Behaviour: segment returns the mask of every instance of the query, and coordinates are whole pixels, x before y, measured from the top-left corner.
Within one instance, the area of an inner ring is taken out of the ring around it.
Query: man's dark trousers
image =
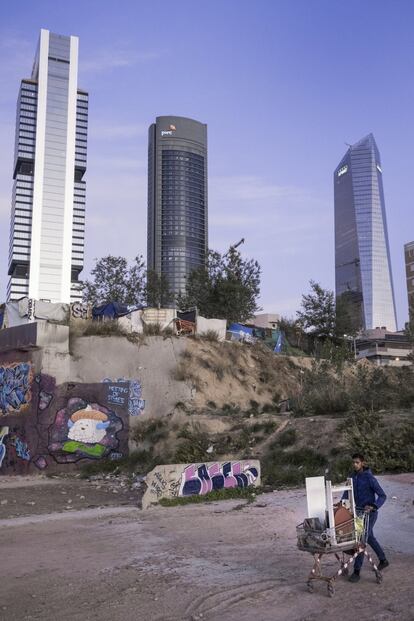
[[[380,561],[386,560],[385,554],[379,543],[376,539],[373,533],[373,528],[376,522],[378,516],[376,511],[367,514],[366,519],[368,519],[368,526],[366,543],[369,544],[378,557]],[[364,553],[360,553],[357,557],[354,564],[354,570],[358,572],[361,568],[363,563],[364,557]]]

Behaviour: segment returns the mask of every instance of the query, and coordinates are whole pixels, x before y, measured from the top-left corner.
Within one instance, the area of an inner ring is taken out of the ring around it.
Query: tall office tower
[[[148,269],[154,270],[157,274],[166,276],[170,289],[174,295],[186,292],[186,279],[192,270],[203,265],[206,259],[208,230],[207,197],[207,126],[192,119],[174,116],[156,117],[156,121],[149,129],[148,170],[148,228],[147,261]]]
[[[348,301],[355,328],[370,329],[384,326],[390,331],[396,331],[396,316],[386,218],[380,156],[373,134],[369,134],[349,148],[334,172],[335,230],[335,264],[336,298]]]
[[[404,245],[405,264],[406,270],[406,275],[407,291],[408,301],[409,317],[411,321],[414,321],[414,241]]]
[[[88,105],[88,94],[77,87],[78,60],[78,38],[53,34],[42,28],[31,78],[22,80],[18,96],[14,164],[14,180],[12,204],[7,299],[16,300],[24,296],[55,302],[69,302],[80,298],[78,277],[83,268],[85,212],[85,183]]]

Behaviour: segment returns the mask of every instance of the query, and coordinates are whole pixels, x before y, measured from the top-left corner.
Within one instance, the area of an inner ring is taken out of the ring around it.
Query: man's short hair
[[[365,460],[365,456],[361,453],[357,453],[359,452],[352,454],[352,458],[353,460],[358,459],[362,462],[366,461]]]

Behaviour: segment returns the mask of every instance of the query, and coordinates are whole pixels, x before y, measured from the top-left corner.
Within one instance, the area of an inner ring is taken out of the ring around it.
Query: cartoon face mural
[[[106,429],[109,425],[108,416],[101,411],[93,410],[89,404],[85,409],[75,412],[68,421],[68,425],[69,429],[68,438],[72,440],[94,444],[95,443],[99,443],[106,436]]]
[[[74,462],[84,458],[97,459],[109,456],[113,451],[117,451],[119,444],[117,434],[123,427],[122,420],[112,411],[96,403],[89,403],[78,397],[69,399],[66,407],[58,411],[54,422],[49,431],[49,443],[48,450],[57,462],[62,463]]]
[[[26,409],[30,403],[31,399],[31,393],[32,371],[31,364],[27,363],[14,363],[9,365],[0,366],[0,412],[4,415]]]

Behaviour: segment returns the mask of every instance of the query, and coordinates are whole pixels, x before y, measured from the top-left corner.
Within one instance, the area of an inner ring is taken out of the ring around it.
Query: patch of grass
[[[347,479],[351,471],[351,463],[349,457],[335,458],[329,465],[329,470],[326,476],[335,484],[340,483]]]
[[[202,339],[211,342],[218,342],[218,340],[219,336],[217,331],[211,330],[207,330],[206,332],[198,336]]]
[[[162,328],[160,323],[143,323],[143,332],[145,336],[158,336],[162,334],[163,334]]]
[[[226,416],[236,416],[241,413],[240,412],[240,407],[235,404],[227,403],[222,406],[221,410],[222,411],[217,413],[220,413]]]
[[[295,450],[285,451],[278,445],[276,440],[269,448],[269,450],[262,460],[262,474],[264,484],[276,487],[285,487],[303,485],[306,476],[315,476],[324,474],[328,462],[324,456],[309,448],[304,448]]]
[[[215,402],[210,400],[210,401],[207,402],[207,407],[208,407],[214,410],[217,409],[217,406]]]
[[[125,337],[126,335],[125,331],[121,328],[116,320],[108,320],[106,321],[93,321],[87,325],[83,333],[83,336],[121,336]]]
[[[159,441],[167,437],[168,433],[168,424],[165,418],[158,418],[144,419],[138,422],[138,424],[133,429],[131,434],[132,440],[138,443],[146,441],[150,442],[151,444],[155,444]]]
[[[252,503],[259,494],[263,493],[260,487],[249,486],[245,488],[231,488],[219,490],[216,490],[204,495],[195,495],[183,497],[167,498],[161,498],[159,504],[165,507],[171,507],[208,502],[214,502],[222,500],[241,499],[246,499],[248,504]]]
[[[88,463],[81,467],[81,478],[88,478],[94,475],[122,472],[141,474],[146,474],[156,466],[164,462],[165,460],[154,454],[152,449],[143,451],[133,451],[127,456],[119,460],[101,460]]]
[[[297,433],[295,429],[294,428],[290,428],[285,430],[278,436],[277,441],[280,446],[284,448],[287,447],[291,446],[296,443],[297,437]]]
[[[206,460],[208,455],[207,450],[211,444],[209,436],[199,423],[188,423],[178,432],[178,437],[180,440],[174,455],[174,463],[189,463]]]
[[[255,434],[259,434],[268,435],[272,434],[278,427],[278,422],[269,420],[262,422],[258,421],[254,423],[254,424],[250,426],[250,431]]]
[[[275,403],[271,402],[270,403],[264,404],[261,409],[262,413],[269,413],[276,412],[278,411],[278,407]]]
[[[385,423],[382,415],[374,410],[353,409],[344,422],[343,428],[345,435],[347,446],[350,452],[360,452],[364,454],[370,466],[376,472],[412,472],[414,468],[414,420],[404,423],[400,423],[391,427]]]
[[[177,364],[176,368],[171,371],[171,378],[177,381],[185,381],[191,383],[198,391],[200,388],[200,379],[193,371],[191,365],[183,361],[181,361]]]

